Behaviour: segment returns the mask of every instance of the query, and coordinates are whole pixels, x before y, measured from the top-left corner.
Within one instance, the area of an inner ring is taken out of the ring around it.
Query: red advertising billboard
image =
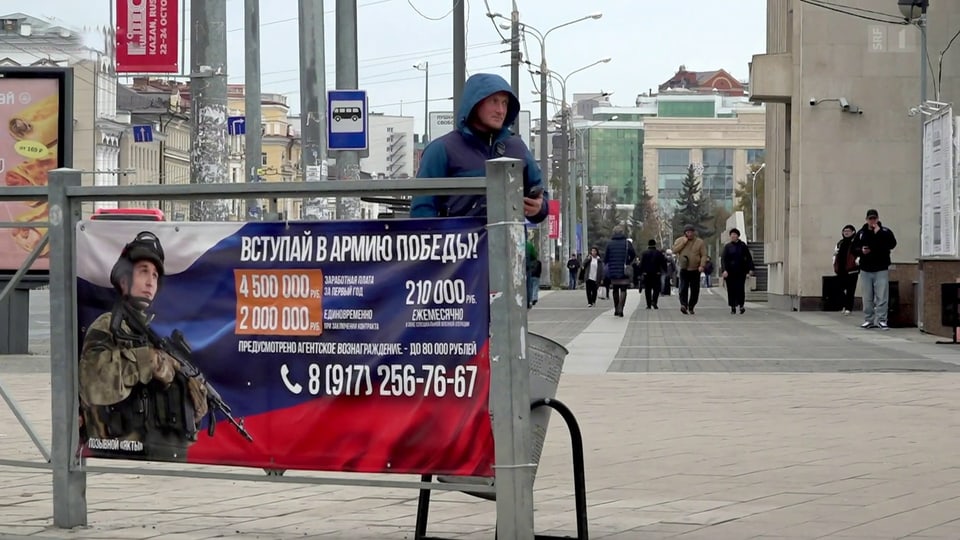
[[[11,187],[46,186],[50,169],[71,165],[72,132],[64,124],[63,119],[72,116],[68,109],[72,100],[69,88],[72,70],[59,68],[36,68],[0,67],[0,183]],[[46,233],[46,227],[38,225],[48,221],[48,204],[42,201],[0,202],[0,222],[13,222],[17,224],[14,228],[0,229],[0,271],[17,270]],[[43,270],[49,269],[48,245],[33,264],[32,269]]]
[[[117,0],[116,5],[117,26],[116,39],[116,72],[121,73],[175,73],[179,71],[178,56],[178,0]]]
[[[549,237],[554,239],[559,238],[559,227],[560,205],[560,201],[556,200],[548,200],[548,211]]]

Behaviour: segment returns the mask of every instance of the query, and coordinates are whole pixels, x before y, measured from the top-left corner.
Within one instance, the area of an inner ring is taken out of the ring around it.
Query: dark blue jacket
[[[429,143],[422,154],[418,178],[479,177],[486,176],[486,160],[501,157],[509,157],[524,160],[524,192],[542,184],[541,172],[533,157],[520,137],[510,132],[509,127],[519,115],[520,105],[510,86],[502,77],[492,74],[477,74],[470,77],[465,83],[456,123],[457,129]],[[486,216],[486,199],[482,195],[469,196],[426,196],[414,197],[411,203],[411,217],[473,216]],[[474,108],[484,99],[501,91],[510,95],[508,108],[503,127],[499,133],[485,137],[475,135],[467,125],[467,121]],[[540,213],[527,219],[534,223],[542,222],[548,214],[547,195],[545,191]]]
[[[624,266],[633,262],[636,257],[636,253],[632,245],[623,234],[615,234],[606,245],[604,260],[608,266],[608,270],[606,277],[614,280],[627,278],[624,270]]]

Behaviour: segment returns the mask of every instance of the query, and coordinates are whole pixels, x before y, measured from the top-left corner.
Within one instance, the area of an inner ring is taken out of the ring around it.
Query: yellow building
[[[228,135],[229,159],[229,172],[231,182],[256,181],[279,182],[303,181],[300,169],[300,136],[288,119],[289,109],[287,97],[277,93],[262,93],[261,98],[262,137],[260,169],[256,172],[258,176],[254,177],[245,168],[245,135]],[[228,85],[228,111],[231,116],[243,116],[245,112],[245,87],[241,84]],[[268,211],[274,212],[278,209],[287,216],[300,217],[300,200],[281,200],[277,202],[277,209],[272,207],[272,201],[261,201],[257,203],[266,207]],[[238,200],[236,205],[231,208],[231,214],[244,218],[246,210]],[[248,124],[246,130],[254,128]]]

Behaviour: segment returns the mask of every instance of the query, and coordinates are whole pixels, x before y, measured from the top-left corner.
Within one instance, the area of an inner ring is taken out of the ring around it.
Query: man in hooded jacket
[[[524,196],[523,203],[524,216],[533,223],[541,223],[548,215],[548,204],[540,170],[532,155],[520,137],[512,133],[509,128],[519,115],[520,104],[506,80],[496,74],[474,74],[465,83],[460,106],[457,112],[455,130],[429,143],[422,154],[418,178],[475,177],[485,176],[486,160],[502,157],[516,158],[523,161]],[[480,195],[446,196],[415,196],[411,203],[411,217],[449,217],[486,215],[486,198]]]

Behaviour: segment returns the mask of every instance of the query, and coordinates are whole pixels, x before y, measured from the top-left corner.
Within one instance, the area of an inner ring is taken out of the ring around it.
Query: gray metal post
[[[540,86],[540,123],[539,136],[540,166],[544,184],[551,199],[558,199],[557,193],[550,192],[550,186],[551,172],[548,167],[549,144],[547,127],[548,123],[547,110],[547,67],[545,53],[545,43],[541,39]],[[552,287],[552,265],[554,256],[549,235],[549,218],[539,227],[540,237],[540,252],[543,270],[540,283],[548,289]]]
[[[465,2],[462,0],[453,0],[453,95],[454,101],[453,106],[454,116],[454,126],[457,122],[456,114],[459,115],[459,106],[461,101],[466,75],[465,11]]]
[[[519,67],[521,55],[520,50],[520,43],[519,14],[516,0],[513,0],[512,4],[511,23],[511,87],[515,95],[519,97],[520,93],[519,87],[520,71]]]
[[[751,199],[752,204],[751,223],[751,234],[749,242],[757,242],[757,227],[756,223],[757,219],[756,184],[756,178],[760,170],[754,172],[752,176]]]
[[[424,99],[424,134],[423,143],[428,142],[429,122],[429,61],[424,61],[425,80]]]
[[[569,120],[565,92],[564,88],[561,104],[561,132],[560,181],[564,188],[563,210],[562,208],[565,252],[561,255],[565,257],[576,250],[574,225],[575,221],[575,193],[571,188],[569,158]]]
[[[358,42],[357,27],[357,0],[336,0],[336,89],[358,89],[358,59],[357,46]],[[338,180],[359,180],[360,166],[360,154],[356,151],[339,151],[337,155]],[[337,211],[337,219],[360,217],[353,215],[343,215],[353,213],[344,208],[343,199],[338,198]]]
[[[69,200],[66,191],[67,187],[81,186],[81,171],[73,169],[57,169],[49,173],[50,272],[51,375],[53,497],[54,526],[65,528],[87,525],[86,474],[79,466],[78,454],[79,410],[77,360],[76,281],[74,276],[75,246],[74,236],[76,225],[80,218],[80,204]]]
[[[589,235],[588,194],[584,161],[585,153],[583,136],[584,131],[575,132],[577,164],[580,188],[582,219],[582,227],[583,249],[585,253],[588,253],[591,246],[589,240]]]
[[[530,393],[529,364],[526,354],[527,318],[525,284],[525,234],[522,207],[523,163],[517,159],[501,158],[486,162],[488,212],[490,292],[490,332],[491,396],[496,461],[495,476],[498,537],[516,540],[534,540],[533,476],[535,464],[531,463]]]
[[[927,98],[927,65],[929,61],[927,51],[927,8],[923,6],[921,14],[917,22],[921,34],[920,53],[920,105],[925,105]],[[919,202],[918,235],[918,259],[922,259],[923,251],[923,212],[924,204],[923,173],[924,165],[923,161],[924,143],[924,115],[919,114],[920,132],[920,153],[918,177]],[[925,313],[924,294],[918,294],[917,299],[917,309],[920,314]],[[926,287],[924,272],[921,265],[919,273],[919,280],[921,291]],[[936,99],[939,101],[939,95]]]
[[[245,136],[245,170],[244,179],[248,182],[257,182],[260,177],[257,171],[262,165],[262,142],[261,83],[259,20],[260,0],[245,0],[245,118],[246,131]],[[250,208],[259,204],[254,197],[246,200],[246,219],[250,219]]]
[[[227,81],[226,6],[224,0],[191,0],[191,74],[190,83],[192,123],[191,168],[190,183],[224,183],[228,181],[227,154]],[[191,220],[197,221],[226,220],[226,206],[219,200],[194,202],[191,206]]]
[[[298,0],[299,26],[299,49],[301,128],[302,145],[301,158],[301,171],[305,178],[316,177],[322,170],[322,166],[327,157],[326,136],[327,121],[326,100],[326,86],[323,0]]]

